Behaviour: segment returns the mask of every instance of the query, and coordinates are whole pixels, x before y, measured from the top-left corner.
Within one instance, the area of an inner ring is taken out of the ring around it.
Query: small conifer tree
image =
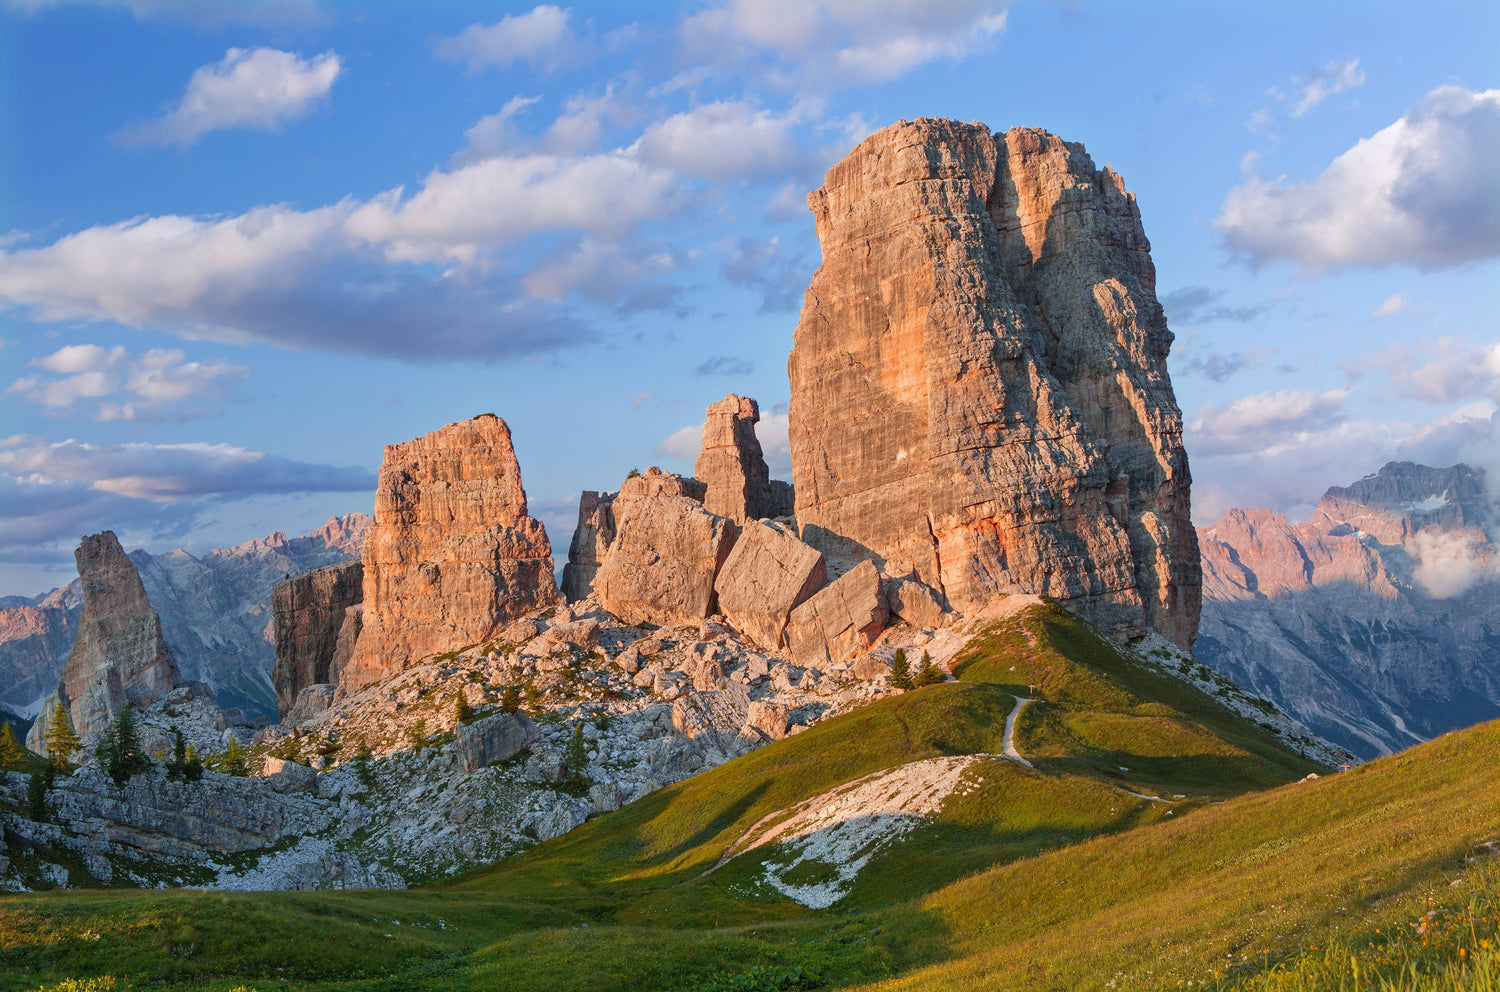
[[[97,752],[100,765],[118,785],[122,785],[135,775],[150,769],[150,762],[143,749],[136,726],[132,708],[126,705],[111,724],[100,743]]]
[[[188,744],[185,749],[182,773],[185,779],[189,781],[196,781],[202,778],[204,770],[204,764],[194,745]]]
[[[474,712],[472,707],[468,702],[466,694],[461,689],[457,695],[455,705],[455,725],[462,725],[471,722],[474,718]]]
[[[173,739],[173,752],[171,760],[167,764],[168,776],[174,779],[181,778],[185,772],[187,746],[181,731],[175,727],[172,729]],[[162,755],[158,750],[158,761]]]
[[[427,746],[429,736],[426,718],[421,717],[407,727],[407,740],[413,750],[419,750]]]
[[[893,656],[890,680],[891,687],[905,690],[913,688],[913,683],[908,660],[904,649],[898,648]]]
[[[527,683],[524,690],[525,707],[528,713],[534,715],[538,712],[540,708],[541,694],[534,685]]]
[[[248,776],[248,765],[245,750],[236,736],[230,735],[229,741],[224,751],[215,757],[213,764],[214,770],[223,774],[240,777]]]
[[[34,822],[43,823],[51,819],[47,796],[54,783],[57,767],[49,763],[42,771],[30,775],[27,788],[28,815]]]
[[[637,467],[633,467],[628,473],[626,477],[628,479],[632,479],[640,477],[641,473]]]
[[[918,670],[914,679],[914,686],[921,687],[946,681],[946,677],[941,668],[933,664],[928,652],[924,650]]]
[[[16,738],[10,723],[6,722],[0,725],[0,769],[8,769],[18,764],[25,755],[25,750]]]
[[[510,713],[516,713],[521,707],[520,691],[513,685],[507,685],[502,693],[500,707],[503,712]]]
[[[582,723],[578,722],[574,726],[573,734],[568,743],[565,757],[568,775],[565,786],[570,792],[581,793],[587,791],[591,783],[585,772],[587,765],[587,756]]]
[[[72,724],[68,709],[60,700],[56,703],[46,726],[44,739],[47,755],[58,768],[65,768],[72,755],[81,748],[81,741]]]

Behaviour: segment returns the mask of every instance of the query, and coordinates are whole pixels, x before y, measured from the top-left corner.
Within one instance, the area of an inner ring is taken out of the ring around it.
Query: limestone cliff
[[[578,602],[588,597],[592,590],[595,577],[615,536],[615,523],[612,506],[616,493],[585,491],[580,496],[578,522],[570,545],[568,559],[563,571],[561,592],[569,602]]]
[[[74,553],[83,592],[77,637],[66,660],[56,698],[69,707],[73,726],[85,743],[92,743],[124,707],[148,705],[184,682],[178,666],[163,637],[158,615],[148,600],[140,575],[111,530],[84,537]],[[27,743],[40,751],[44,718],[33,729]],[[50,699],[43,715],[50,713]]]
[[[484,641],[509,622],[537,607],[560,602],[553,576],[551,548],[543,525],[530,515],[508,426],[494,414],[483,414],[404,443],[386,446],[376,495],[375,520],[363,544],[363,623],[352,656],[339,678],[342,693],[402,670],[426,657]]]
[[[273,588],[272,605],[276,658],[273,674],[279,715],[286,716],[301,690],[310,685],[338,683],[336,660],[340,653],[340,639],[349,609],[360,603],[363,592],[363,566],[355,560],[328,566],[288,578]],[[346,657],[352,649],[351,645],[344,650]]]
[[[879,130],[828,172],[824,186],[809,196],[824,257],[805,298],[788,367],[791,383],[790,436],[797,518],[810,544],[877,555],[891,575],[912,571],[962,610],[1010,592],[1053,595],[1117,635],[1136,638],[1154,629],[1186,648],[1196,636],[1200,602],[1199,558],[1189,514],[1189,472],[1166,361],[1172,338],[1155,295],[1155,274],[1135,201],[1113,169],[1097,170],[1082,146],[1032,128],[993,134],[983,125],[924,118]]]

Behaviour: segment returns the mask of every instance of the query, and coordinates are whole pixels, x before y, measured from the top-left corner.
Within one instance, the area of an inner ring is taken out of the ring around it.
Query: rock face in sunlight
[[[273,589],[272,602],[276,658],[273,674],[279,715],[286,716],[303,689],[314,684],[336,684],[338,680],[337,662],[351,655],[354,644],[340,644],[340,636],[357,638],[358,625],[346,622],[350,609],[358,609],[363,593],[363,568],[360,561],[353,560],[313,570],[284,580]]]
[[[612,506],[616,493],[585,491],[580,496],[579,519],[570,545],[568,561],[563,570],[561,592],[569,602],[577,602],[587,597],[592,590],[595,577],[615,536],[615,523]]]
[[[693,475],[707,486],[704,504],[708,511],[728,518],[741,525],[748,520],[786,516],[794,512],[791,488],[787,483],[771,479],[755,429],[760,419],[759,407],[754,399],[731,394],[708,407],[703,429],[702,448]]]
[[[441,428],[407,443],[386,446],[376,495],[375,522],[363,545],[363,622],[353,654],[340,676],[341,694],[399,671],[427,657],[492,639],[504,625],[534,608],[561,602],[554,580],[551,547],[542,523],[530,516],[508,425],[491,413]]]
[[[1266,509],[1232,509],[1200,534],[1204,575],[1204,609],[1197,656],[1245,687],[1271,699],[1311,729],[1365,758],[1399,750],[1447,731],[1500,716],[1500,675],[1493,663],[1500,620],[1500,548],[1493,539],[1493,516],[1482,473],[1461,464],[1444,470],[1396,461],[1350,486],[1329,488],[1309,521],[1298,524]]]
[[[82,584],[82,606],[77,637],[65,663],[57,696],[69,709],[74,729],[85,742],[92,742],[125,706],[144,706],[164,696],[183,681],[176,662],[163,637],[159,617],[147,598],[139,573],[111,530],[84,537],[74,555]],[[44,720],[39,720],[27,742],[42,751]],[[48,701],[43,714],[50,716],[52,701]]]
[[[1166,361],[1172,338],[1155,295],[1155,274],[1135,200],[1113,169],[1098,170],[1081,145],[1033,128],[993,134],[983,125],[924,118],[879,130],[828,172],[824,186],[809,196],[824,257],[806,296],[790,360],[790,438],[798,522],[809,544],[879,557],[886,575],[913,574],[963,611],[1010,593],[1039,593],[1058,598],[1116,635],[1135,638],[1154,630],[1187,648],[1196,636],[1200,603],[1199,556],[1189,516],[1189,472]]]

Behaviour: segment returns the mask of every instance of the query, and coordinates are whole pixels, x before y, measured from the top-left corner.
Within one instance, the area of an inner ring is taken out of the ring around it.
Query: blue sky
[[[533,5],[0,0],[0,594],[39,592],[69,579],[77,536],[110,526],[130,545],[203,551],[278,530],[304,532],[336,512],[369,508],[382,446],[488,410],[511,423],[530,501],[564,556],[579,489],[612,489],[633,465],[689,471],[702,409],[731,390],[760,399],[768,458],[785,477],[786,362],[803,290],[819,256],[804,195],[865,134],[901,118],[938,116],[1051,129],[1117,168],[1138,197],[1176,343],[1171,362],[1195,478],[1195,517],[1206,524],[1229,505],[1268,505],[1300,516],[1328,485],[1349,482],[1393,457],[1496,465],[1500,287],[1500,12],[1493,4],[1068,4],[906,0]]]

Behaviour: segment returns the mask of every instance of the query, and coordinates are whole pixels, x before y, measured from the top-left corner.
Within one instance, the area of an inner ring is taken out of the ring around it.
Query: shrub
[[[406,735],[408,743],[413,750],[420,750],[427,745],[429,738],[426,717],[420,717],[406,728]]]
[[[468,702],[466,694],[461,690],[457,694],[455,702],[455,726],[466,724],[472,721],[475,716],[472,706]]]
[[[567,778],[564,784],[564,790],[577,794],[586,793],[592,783],[585,771],[587,764],[587,755],[583,732],[583,724],[579,722],[574,725],[573,734],[568,743],[565,755],[567,770]]]
[[[521,708],[521,702],[520,693],[514,685],[507,685],[503,691],[500,704],[501,711],[508,713],[515,713]]]
[[[48,764],[44,770],[31,774],[28,781],[27,794],[28,815],[34,822],[43,823],[50,819],[50,811],[47,801],[47,795],[53,785],[57,769],[55,765]]]

